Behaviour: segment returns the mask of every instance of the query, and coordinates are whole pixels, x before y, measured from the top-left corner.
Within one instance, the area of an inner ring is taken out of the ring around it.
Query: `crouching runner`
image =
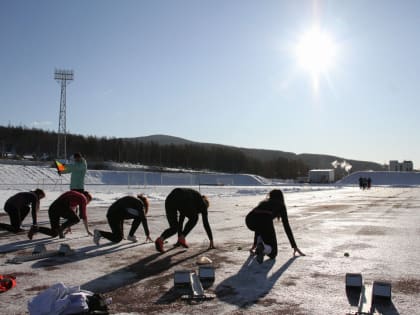
[[[112,232],[109,232],[95,229],[93,240],[96,245],[99,246],[100,237],[103,237],[115,243],[120,242],[124,237],[123,228],[124,220],[134,219],[133,220],[127,239],[133,242],[138,242],[135,233],[141,222],[142,223],[146,237],[146,242],[151,240],[146,216],[149,208],[148,198],[140,194],[137,197],[129,196],[122,197],[113,203],[109,208],[107,214],[107,219]]]
[[[209,202],[206,196],[202,195],[197,191],[187,188],[176,188],[166,197],[165,204],[166,216],[170,227],[164,231],[159,238],[156,239],[155,244],[156,250],[160,252],[164,252],[163,243],[164,245],[164,240],[177,233],[178,233],[178,242],[175,244],[188,248],[185,238],[194,227],[198,220],[198,215],[201,213],[204,228],[210,241],[209,249],[214,249],[212,231],[208,219],[208,212]],[[183,228],[183,225],[185,217],[189,219]],[[178,211],[179,213],[179,222],[178,219]]]
[[[76,212],[78,206],[80,211],[80,216],[83,221],[87,234],[91,236],[94,235],[89,231],[87,216],[87,204],[93,199],[90,193],[86,191],[82,193],[75,191],[67,191],[57,198],[49,207],[48,212],[51,228],[32,226],[28,234],[28,238],[32,239],[34,234],[38,232],[54,237],[58,236],[63,239],[65,232],[68,231],[71,226],[77,224],[80,220]],[[64,223],[60,225],[60,218],[67,219]]]

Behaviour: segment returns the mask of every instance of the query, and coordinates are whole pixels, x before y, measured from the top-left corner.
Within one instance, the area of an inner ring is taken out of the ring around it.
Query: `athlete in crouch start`
[[[189,188],[176,188],[166,197],[165,204],[166,216],[170,227],[164,231],[155,241],[156,250],[160,252],[164,252],[163,243],[164,245],[164,240],[170,237],[176,233],[178,233],[178,242],[174,245],[188,248],[185,238],[197,223],[199,214],[202,214],[202,222],[210,242],[209,249],[213,249],[214,248],[212,231],[208,219],[208,214],[209,202],[206,196],[202,195],[197,191]],[[184,227],[183,225],[186,217],[188,220]],[[178,218],[178,212],[179,214],[179,221]]]
[[[285,232],[289,240],[291,246],[294,250],[293,255],[297,253],[302,256],[305,256],[297,246],[290,226],[289,224],[287,212],[282,191],[278,189],[274,189],[268,194],[268,198],[260,202],[246,217],[246,224],[249,229],[255,232],[253,245],[250,251],[252,254],[256,254],[258,263],[262,263],[265,255],[266,255],[273,259],[277,256],[278,248],[276,236],[276,232],[274,226],[273,221],[276,217],[279,221],[281,217]]]
[[[103,231],[95,229],[93,240],[96,245],[99,246],[99,241],[102,236],[112,242],[117,243],[124,239],[123,225],[125,220],[133,219],[131,227],[127,239],[133,242],[138,242],[135,233],[141,222],[143,224],[143,228],[146,236],[146,242],[151,241],[146,215],[148,214],[149,204],[147,197],[141,194],[136,196],[138,197],[128,196],[122,197],[113,203],[109,208],[107,214],[107,219],[112,232]]]

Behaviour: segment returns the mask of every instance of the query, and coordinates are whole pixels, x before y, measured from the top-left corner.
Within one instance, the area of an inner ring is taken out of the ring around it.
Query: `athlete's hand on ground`
[[[93,236],[93,233],[90,231],[86,231],[88,232],[88,236]]]
[[[151,236],[147,236],[145,241],[146,243],[150,242],[154,242],[153,241],[150,237]]]
[[[306,256],[299,248],[295,247],[294,250],[293,256],[296,256],[296,252],[297,253],[301,256]]]
[[[71,233],[71,228],[70,227],[68,228],[64,231],[64,235],[68,234],[66,233]]]

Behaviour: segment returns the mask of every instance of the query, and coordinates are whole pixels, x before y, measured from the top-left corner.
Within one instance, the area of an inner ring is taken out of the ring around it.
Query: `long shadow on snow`
[[[159,274],[173,267],[191,259],[200,256],[209,250],[206,249],[183,258],[177,259],[177,256],[184,254],[187,250],[174,247],[174,248],[167,250],[164,254],[156,253],[148,256],[130,265],[121,268],[110,273],[90,281],[80,286],[82,289],[92,291],[96,293],[106,293],[122,287],[127,286],[145,279]],[[171,253],[174,250],[178,251]]]
[[[258,302],[259,299],[267,295],[273,287],[277,281],[282,275],[296,259],[298,257],[292,257],[287,261],[276,271],[268,277],[268,275],[275,263],[274,259],[267,260],[262,264],[258,264],[254,258],[251,255],[244,263],[238,273],[224,280],[216,287],[215,292],[219,299],[227,303],[236,305],[242,308],[246,308]]]
[[[48,244],[61,243],[65,242],[65,239],[52,238],[49,236],[44,238],[29,240],[29,239],[17,241],[16,242],[3,245],[0,245],[0,254],[1,254],[23,250],[31,248],[32,249],[36,246],[34,245],[42,244],[46,245]],[[14,237],[13,233],[10,237]]]
[[[114,243],[110,242],[100,246],[92,245],[86,246],[82,248],[77,249],[73,255],[65,256],[57,256],[46,258],[42,260],[38,261],[32,265],[32,268],[42,268],[54,266],[61,266],[65,264],[84,260],[96,257],[102,255],[110,254],[112,253],[147,244],[149,244],[145,242],[141,243],[133,243],[129,244],[125,243]]]

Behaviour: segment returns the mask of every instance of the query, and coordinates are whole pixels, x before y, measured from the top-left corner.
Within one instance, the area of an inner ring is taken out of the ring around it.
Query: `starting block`
[[[215,271],[214,267],[210,265],[205,265],[207,266],[200,266],[198,271],[198,275],[199,279],[202,284],[204,288],[208,288],[214,283],[215,279]]]
[[[372,295],[373,299],[378,297],[380,298],[391,299],[391,292],[392,286],[391,288],[391,283],[386,281],[374,281],[373,284]]]
[[[359,273],[347,273],[345,277],[345,280],[346,288],[358,288],[362,289],[363,283],[363,279],[361,274]]]
[[[190,273],[190,282],[192,293],[193,294],[188,294],[180,296],[182,300],[186,300],[191,302],[193,301],[198,302],[212,299],[216,296],[212,295],[206,295],[203,288],[199,278],[195,272]]]
[[[185,270],[175,271],[174,278],[174,286],[177,291],[182,294],[181,297],[182,300],[193,301],[202,301],[212,299],[216,296],[213,295],[205,294],[203,287],[202,282],[208,287],[214,282],[215,276],[214,268],[211,266],[200,266],[198,272],[198,276],[195,271]]]
[[[74,253],[74,249],[73,251],[68,244],[60,244],[58,251],[58,255],[62,256],[66,256],[70,255]]]
[[[386,281],[374,281],[372,285],[364,285],[362,275],[358,273],[347,273],[345,278],[346,286],[346,291],[352,290],[353,292],[357,291],[359,296],[358,303],[357,311],[349,313],[348,314],[360,315],[364,314],[368,315],[377,314],[374,313],[375,307],[375,299],[380,298],[391,299],[391,283]]]
[[[10,263],[19,264],[24,262],[29,261],[37,260],[50,257],[59,256],[68,256],[74,254],[74,250],[70,248],[71,247],[67,244],[60,244],[59,249],[57,250],[47,250],[44,244],[39,244],[35,246],[31,255],[19,255],[13,258],[7,260],[6,263]]]
[[[180,291],[190,291],[192,290],[191,285],[191,274],[192,272],[188,270],[182,270],[178,271],[175,271],[174,278],[174,288]]]
[[[47,251],[47,250],[44,244],[39,244],[35,245],[35,246],[33,250],[32,255],[43,253]]]

